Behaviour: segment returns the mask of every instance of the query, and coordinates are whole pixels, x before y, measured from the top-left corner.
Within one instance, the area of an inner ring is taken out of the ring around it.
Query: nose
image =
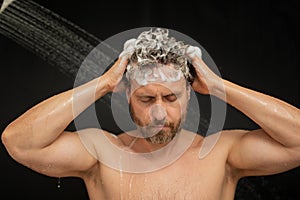
[[[150,115],[153,121],[164,121],[166,118],[166,112],[164,107],[159,104],[156,104],[152,106],[150,110]]]

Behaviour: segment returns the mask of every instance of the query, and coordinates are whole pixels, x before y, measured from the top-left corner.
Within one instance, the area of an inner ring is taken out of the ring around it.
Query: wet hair
[[[139,67],[148,66],[152,64],[158,63],[163,64],[170,64],[170,63],[174,64],[174,68],[181,71],[188,82],[193,83],[195,71],[193,66],[189,62],[187,57],[185,56],[186,50],[189,46],[185,44],[181,41],[177,41],[174,37],[170,37],[168,29],[157,28],[154,30],[150,29],[149,31],[145,31],[140,34],[136,40],[134,49],[135,49],[129,60],[129,65],[134,62]],[[127,69],[129,71],[131,70]]]

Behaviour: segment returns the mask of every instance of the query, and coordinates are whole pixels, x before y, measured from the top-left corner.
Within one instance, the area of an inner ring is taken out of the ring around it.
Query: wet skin
[[[103,156],[114,158],[110,153],[110,149],[104,148],[105,144],[104,140],[94,140],[90,135],[107,136],[113,144],[121,148],[125,148],[131,145],[130,150],[138,153],[153,151],[163,147],[163,143],[154,144],[143,138],[137,140],[133,143],[134,138],[127,134],[122,134],[118,137],[113,137],[109,132],[97,129],[87,129],[75,132],[65,131],[66,127],[83,111],[98,99],[110,92],[114,91],[124,72],[127,62],[119,60],[104,75],[78,87],[53,96],[32,107],[8,125],[2,134],[2,142],[13,159],[39,173],[54,177],[66,177],[75,176],[83,179],[86,185],[90,199],[198,199],[233,199],[236,185],[241,177],[277,174],[300,166],[300,113],[299,109],[283,101],[265,94],[240,86],[216,76],[205,64],[201,59],[196,57],[192,59],[196,72],[196,76],[191,88],[197,93],[213,95],[229,104],[246,115],[261,127],[256,130],[231,130],[223,131],[216,145],[204,158],[200,159],[198,155],[200,149],[205,144],[203,138],[198,136],[180,158],[161,169],[152,172],[138,174],[121,172],[103,164],[98,160]],[[133,110],[141,125],[146,125],[155,119],[163,118],[170,123],[178,124],[183,118],[188,95],[182,84],[180,84],[181,90],[177,96],[176,101],[172,101],[174,97],[171,93],[178,94],[176,86],[155,86],[143,87],[148,91],[135,90],[130,99]],[[149,97],[155,103],[148,105],[145,96]],[[169,133],[170,129],[166,126],[165,131]],[[184,131],[180,133],[195,134]],[[158,112],[150,112],[156,108]],[[155,131],[162,127],[154,127]],[[158,103],[159,107],[152,107]],[[147,135],[153,131],[146,131]],[[80,134],[87,137],[80,138]]]

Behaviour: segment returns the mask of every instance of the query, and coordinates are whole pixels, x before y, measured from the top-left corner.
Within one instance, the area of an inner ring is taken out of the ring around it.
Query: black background
[[[300,17],[298,13],[300,6],[298,1],[257,0],[249,1],[220,1],[214,0],[200,1],[182,1],[178,2],[170,1],[138,1],[134,2],[124,1],[86,1],[79,2],[68,0],[63,1],[35,0],[40,4],[79,26],[102,40],[129,29],[149,26],[164,27],[176,30],[191,37],[203,46],[213,59],[224,78],[246,87],[277,97],[299,108],[300,104],[300,80],[298,76],[299,60],[299,37]],[[72,88],[73,84],[71,80],[39,57],[16,43],[10,39],[0,35],[0,69],[1,73],[0,84],[1,89],[0,108],[0,131],[2,132],[7,125],[22,113],[40,101],[64,90]],[[0,157],[1,199],[88,199],[84,186],[81,180],[74,178],[62,178],[61,183],[61,189],[57,188],[57,179],[38,174],[12,160],[1,143]],[[236,199],[299,199],[298,188],[298,181],[300,177],[300,168],[285,173],[264,177],[255,177],[243,179],[238,186]],[[240,112],[228,106],[225,128],[254,128],[254,124]]]

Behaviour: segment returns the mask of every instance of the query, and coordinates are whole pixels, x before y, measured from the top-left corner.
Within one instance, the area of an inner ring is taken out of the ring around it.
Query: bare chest
[[[101,197],[108,199],[128,199],[133,200],[150,199],[165,200],[186,199],[190,200],[195,199],[203,199],[207,200],[212,199],[220,199],[226,193],[233,193],[235,186],[227,180],[225,164],[221,162],[216,163],[208,158],[203,160],[200,160],[193,156],[189,156],[180,159],[173,164],[157,171],[149,173],[142,173],[138,174],[130,173],[125,173],[119,170],[114,170],[102,165],[101,170],[101,182],[99,181],[95,186],[94,193],[101,191]],[[103,188],[100,191],[99,188]]]
[[[115,183],[114,191],[119,191],[119,193],[115,192],[111,195],[112,199],[157,199],[157,200],[164,199],[164,200],[169,199],[176,199],[180,200],[187,199],[199,199],[199,194],[201,194],[201,199],[207,199],[213,195],[213,193],[208,191],[208,184],[211,185],[211,184],[205,181],[205,177],[200,175],[190,174],[191,171],[187,172],[178,171],[171,173],[163,174],[159,173],[134,175],[135,174],[124,174],[119,176],[120,180]]]

